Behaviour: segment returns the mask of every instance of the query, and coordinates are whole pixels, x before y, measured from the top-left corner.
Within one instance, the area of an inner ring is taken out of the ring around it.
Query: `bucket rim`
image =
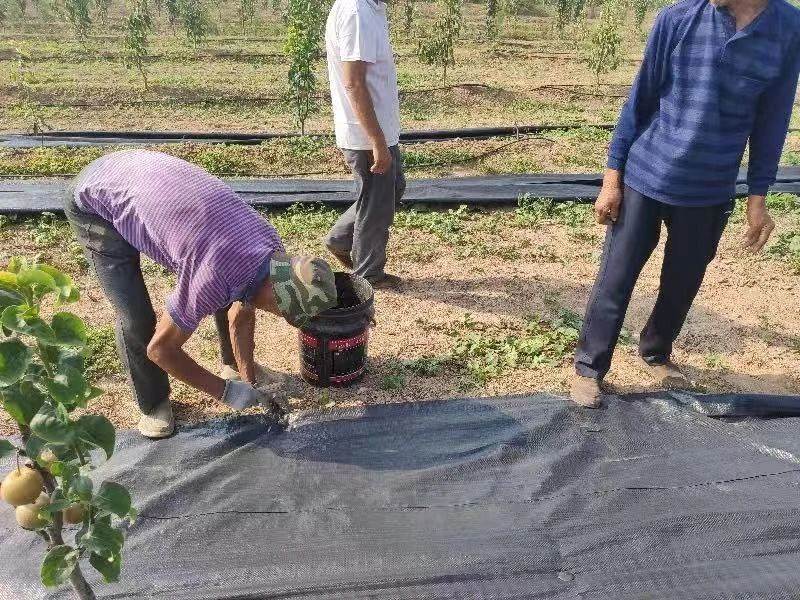
[[[352,280],[361,283],[366,286],[369,292],[368,298],[356,305],[345,308],[331,308],[323,311],[314,317],[313,321],[322,317],[329,318],[334,318],[343,316],[354,313],[362,312],[374,305],[374,299],[375,295],[373,286],[364,277],[341,271],[336,271],[334,275],[344,275],[348,277]]]

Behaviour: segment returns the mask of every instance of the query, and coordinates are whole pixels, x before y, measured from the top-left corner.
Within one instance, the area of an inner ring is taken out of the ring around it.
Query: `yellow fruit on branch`
[[[39,456],[39,463],[49,464],[59,459],[54,452],[50,449],[45,449]]]
[[[34,530],[39,529],[47,525],[48,521],[39,516],[39,511],[50,503],[49,496],[45,493],[41,493],[34,503],[18,506],[15,510],[15,514],[17,522],[21,528],[28,530]]]
[[[19,467],[7,475],[0,486],[0,499],[16,507],[23,505],[31,504],[36,501],[40,494],[44,483],[42,476],[38,471],[29,467]]]
[[[69,524],[77,524],[82,523],[85,517],[86,513],[84,506],[80,503],[75,503],[63,510],[63,521]]]

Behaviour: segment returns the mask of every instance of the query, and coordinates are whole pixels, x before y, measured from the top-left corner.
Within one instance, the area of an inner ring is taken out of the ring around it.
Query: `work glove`
[[[226,383],[223,395],[221,399],[223,402],[232,408],[240,410],[264,403],[267,399],[264,394],[248,383],[239,380],[229,379]]]

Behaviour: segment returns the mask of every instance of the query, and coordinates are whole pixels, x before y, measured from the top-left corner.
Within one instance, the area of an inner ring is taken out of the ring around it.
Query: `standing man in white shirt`
[[[398,145],[400,133],[399,102],[396,67],[389,35],[386,2],[382,0],[336,0],[328,17],[326,29],[326,47],[337,145],[342,151],[355,179],[356,202],[343,214],[327,235],[325,243],[330,252],[355,274],[364,277],[377,289],[398,287],[401,279],[385,272],[389,229],[394,219],[395,207],[406,189]]]

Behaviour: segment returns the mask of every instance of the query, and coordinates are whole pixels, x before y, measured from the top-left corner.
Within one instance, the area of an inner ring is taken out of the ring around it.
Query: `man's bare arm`
[[[255,308],[240,302],[232,304],[228,314],[230,335],[234,354],[240,375],[245,380],[252,384],[256,384],[256,375],[254,359]]]
[[[384,174],[390,170],[392,163],[392,157],[389,151],[385,137],[375,113],[373,101],[368,90],[366,78],[368,63],[361,61],[348,61],[343,63],[344,86],[353,109],[361,125],[370,139],[373,147],[373,164],[371,171],[377,174]]]
[[[148,346],[147,353],[149,359],[175,378],[218,399],[222,398],[225,388],[225,381],[199,365],[183,350],[183,346],[191,335],[184,332],[174,323],[169,314],[165,312],[158,324],[154,335]]]

